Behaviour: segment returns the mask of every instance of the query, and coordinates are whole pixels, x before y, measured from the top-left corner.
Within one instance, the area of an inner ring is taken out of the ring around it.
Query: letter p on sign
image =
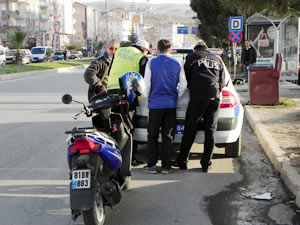
[[[230,17],[229,20],[229,31],[243,31],[243,17]]]

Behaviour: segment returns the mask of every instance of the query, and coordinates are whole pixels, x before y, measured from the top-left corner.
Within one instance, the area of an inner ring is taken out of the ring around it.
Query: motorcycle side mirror
[[[70,94],[66,94],[62,96],[62,102],[65,104],[70,104],[72,101],[72,96]]]

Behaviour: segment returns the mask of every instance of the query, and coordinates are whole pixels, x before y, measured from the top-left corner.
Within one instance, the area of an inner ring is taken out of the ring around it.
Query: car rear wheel
[[[225,155],[228,157],[239,157],[241,153],[241,135],[237,140],[236,142],[226,144],[225,149]]]

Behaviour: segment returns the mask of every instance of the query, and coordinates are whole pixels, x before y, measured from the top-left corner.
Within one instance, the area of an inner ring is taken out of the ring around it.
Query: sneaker
[[[171,169],[169,168],[170,169],[162,168],[161,171],[162,174],[167,174],[171,172]]]
[[[148,167],[150,166],[144,166],[144,171],[148,173],[154,174],[158,173],[157,168],[156,166]]]

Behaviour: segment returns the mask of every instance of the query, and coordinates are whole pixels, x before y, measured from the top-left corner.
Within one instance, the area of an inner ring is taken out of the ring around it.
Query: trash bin
[[[269,67],[259,67],[257,66],[253,67],[249,67],[249,90],[250,104],[257,105],[274,105],[279,104],[279,81],[281,70],[282,57],[281,54],[277,54],[276,57],[275,68]]]

